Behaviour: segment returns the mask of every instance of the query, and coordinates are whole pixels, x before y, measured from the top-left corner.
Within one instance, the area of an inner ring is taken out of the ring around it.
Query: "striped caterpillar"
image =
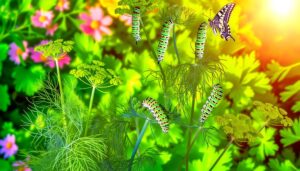
[[[212,111],[221,99],[223,95],[223,90],[220,84],[215,84],[213,87],[213,89],[205,104],[203,106],[201,110],[202,114],[200,118],[200,123],[204,123],[208,117],[211,113]]]
[[[203,58],[205,42],[206,40],[206,30],[207,24],[208,23],[205,22],[201,23],[198,29],[196,42],[195,43],[195,56],[196,58],[201,59]]]
[[[160,106],[157,101],[156,101],[152,98],[148,97],[142,102],[142,106],[148,109],[153,115],[156,120],[159,124],[162,129],[163,132],[166,133],[168,132],[169,128],[169,122],[168,117],[164,112],[162,108]]]
[[[134,7],[132,17],[132,35],[136,41],[136,43],[141,40],[140,33],[140,8],[138,7]]]
[[[174,20],[170,19],[168,20],[163,23],[163,27],[162,30],[161,35],[158,46],[158,63],[160,63],[163,59],[167,48],[170,35],[170,31],[172,24],[173,26],[173,21]]]

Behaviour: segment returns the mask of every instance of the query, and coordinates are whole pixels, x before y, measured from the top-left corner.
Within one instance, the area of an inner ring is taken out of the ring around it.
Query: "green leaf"
[[[272,171],[298,171],[299,169],[300,168],[296,168],[291,161],[287,160],[285,160],[285,161],[281,163],[277,160],[279,159],[270,159],[269,163],[269,167],[270,167]]]
[[[79,53],[78,55],[82,58],[84,59],[87,58],[87,55],[92,55],[100,57],[102,57],[102,49],[100,49],[98,44],[89,36],[84,34],[80,34],[76,33],[75,36],[74,40],[75,42],[75,46],[74,48],[77,53]]]
[[[20,2],[22,2],[20,6],[20,11],[22,12],[29,11],[31,8],[32,10],[31,5],[31,1],[33,0],[23,0]]]
[[[258,71],[260,64],[256,57],[255,53],[253,52],[248,55],[242,56],[241,57],[221,56],[222,62],[224,64],[224,68],[226,68],[225,76],[225,80],[224,84],[229,85],[233,85],[230,90],[224,90],[229,92],[229,96],[234,102],[233,104],[238,108],[243,108],[251,103],[253,98],[257,94],[264,94],[272,88],[269,82],[271,81],[267,77],[265,73],[259,72]]]
[[[0,170],[3,171],[11,171],[12,169],[10,162],[6,160],[0,159]]]
[[[42,0],[41,2],[40,0],[38,4],[39,8],[40,8],[44,10],[49,10],[55,6],[57,2],[57,0]]]
[[[0,44],[0,77],[2,74],[2,61],[4,61],[7,57],[8,52],[9,48],[10,47],[6,44]]]
[[[261,165],[256,167],[255,168],[255,164],[252,158],[247,158],[247,159],[240,161],[238,164],[236,171],[265,171],[266,169],[266,167]]]
[[[169,132],[167,134],[163,133],[159,134],[160,135],[156,136],[157,140],[156,143],[160,146],[164,147],[168,147],[172,144],[170,143],[176,144],[180,141],[183,140],[182,131],[178,125],[172,124],[170,126]]]
[[[238,163],[238,165],[236,171],[252,171],[254,169],[255,165],[255,164],[252,159],[253,158],[249,158],[247,159],[246,159]]]
[[[210,147],[203,147],[200,151],[203,155],[202,159],[193,160],[190,164],[190,166],[189,171],[199,171],[199,168],[201,168],[201,171],[208,171],[212,166],[223,150],[222,148],[219,152],[216,152],[216,150],[214,147],[208,146]],[[220,160],[217,164],[212,171],[225,171],[230,170],[232,163],[232,154],[231,150],[227,150]]]
[[[286,87],[284,92],[280,93],[281,100],[284,102],[285,102],[289,99],[294,95],[298,93],[300,90],[300,81],[297,81],[297,82],[293,84]]]
[[[300,101],[298,101],[292,106],[292,110],[295,112],[300,112]]]
[[[13,126],[13,123],[11,122],[4,122],[4,125],[3,123],[2,128],[0,132],[0,136],[3,137],[4,137],[8,134],[15,134],[16,132],[16,131]]]
[[[8,86],[6,85],[0,85],[0,93],[1,97],[0,104],[0,110],[5,112],[10,104],[10,97],[8,91]]]
[[[249,152],[252,155],[256,156],[257,159],[261,161],[263,161],[264,160],[266,156],[274,156],[279,147],[278,146],[275,142],[274,137],[275,131],[276,130],[272,128],[262,129],[261,133],[263,137],[260,137],[255,140],[251,145],[251,148]]]
[[[12,76],[14,79],[14,81],[13,81],[17,92],[24,92],[26,95],[31,96],[43,87],[43,80],[45,79],[45,75],[46,73],[42,66],[33,66],[28,69],[21,66],[15,68],[12,74]]]
[[[293,124],[291,128],[285,128],[281,130],[280,129],[280,134],[282,137],[281,142],[285,147],[295,143],[299,141],[300,141],[300,120],[299,118],[297,119],[293,122]]]

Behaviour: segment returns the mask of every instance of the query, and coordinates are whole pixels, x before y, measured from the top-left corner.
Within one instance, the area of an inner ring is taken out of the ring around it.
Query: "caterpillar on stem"
[[[164,111],[161,107],[157,101],[150,97],[148,97],[142,102],[142,106],[148,109],[152,114],[156,120],[159,124],[162,129],[163,132],[166,133],[169,131],[169,121],[168,117],[164,112]]]
[[[211,93],[207,100],[203,106],[201,110],[202,114],[200,118],[200,123],[204,123],[211,113],[212,111],[221,99],[223,95],[223,90],[220,84],[215,84]]]
[[[170,34],[171,27],[172,27],[174,23],[172,19],[170,17],[170,19],[164,22],[163,25],[163,26],[160,39],[159,38],[158,51],[157,49],[158,55],[158,63],[160,63],[163,59],[169,42]]]

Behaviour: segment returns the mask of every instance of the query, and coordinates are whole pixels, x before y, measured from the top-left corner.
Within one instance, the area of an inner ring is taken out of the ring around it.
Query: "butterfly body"
[[[216,14],[216,16],[212,19],[214,20],[209,20],[210,27],[211,27],[215,35],[216,34],[218,33],[216,32],[220,32],[222,39],[223,37],[226,41],[230,38],[232,38],[234,40],[235,40],[232,36],[230,30],[230,28],[228,24],[231,14],[235,6],[235,4],[234,3],[230,3],[226,5]]]

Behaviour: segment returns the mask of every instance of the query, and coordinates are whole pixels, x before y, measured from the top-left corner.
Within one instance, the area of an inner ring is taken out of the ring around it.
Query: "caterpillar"
[[[196,42],[195,43],[195,56],[196,58],[201,59],[203,58],[205,42],[206,40],[206,30],[207,24],[208,23],[205,22],[201,23],[198,29]]]
[[[164,112],[162,108],[160,107],[159,103],[152,98],[150,97],[149,97],[142,101],[142,106],[148,109],[153,115],[156,120],[159,124],[162,129],[163,132],[166,133],[168,132],[169,128],[169,121],[168,117]]]
[[[134,7],[132,17],[132,35],[136,41],[136,43],[141,40],[140,33],[140,8],[138,7]]]
[[[163,59],[167,48],[170,35],[170,31],[172,24],[173,26],[173,21],[174,20],[170,19],[168,20],[163,23],[163,27],[162,30],[161,35],[158,46],[158,63],[160,63]]]
[[[215,84],[213,87],[213,89],[205,104],[203,106],[201,110],[202,114],[200,118],[200,123],[204,123],[214,108],[218,103],[221,99],[223,95],[223,90],[220,84]]]

